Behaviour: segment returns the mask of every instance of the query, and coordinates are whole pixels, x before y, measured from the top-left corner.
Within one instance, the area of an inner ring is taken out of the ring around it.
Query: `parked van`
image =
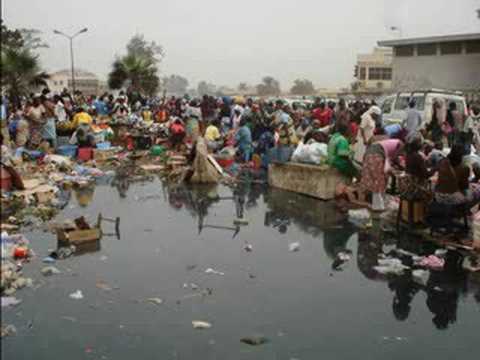
[[[408,109],[408,105],[410,98],[416,101],[416,109],[421,113],[423,121],[423,125],[429,124],[432,119],[432,106],[435,99],[443,99],[447,107],[451,102],[455,102],[457,105],[457,111],[467,114],[467,107],[465,97],[459,92],[452,92],[436,89],[429,90],[423,90],[411,92],[404,92],[389,96],[385,98],[381,105],[383,116],[383,120],[385,125],[397,124],[401,123],[406,117],[406,113]]]

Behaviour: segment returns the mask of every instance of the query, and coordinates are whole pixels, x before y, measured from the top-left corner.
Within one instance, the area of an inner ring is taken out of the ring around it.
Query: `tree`
[[[248,84],[244,82],[242,82],[238,85],[237,90],[241,93],[246,92],[248,89]]]
[[[182,95],[186,93],[188,88],[189,83],[187,79],[179,75],[171,75],[168,77],[164,77],[162,80],[162,87],[167,93],[171,94]]]
[[[128,87],[129,91],[133,91],[151,96],[155,95],[160,85],[160,79],[158,76],[158,66],[165,55],[163,48],[154,42],[147,42],[142,35],[135,35],[129,42],[126,47],[127,53],[122,57],[118,57],[112,65],[112,69],[108,77],[108,84],[111,89],[119,89],[123,87]]]
[[[15,104],[19,104],[21,96],[27,95],[32,87],[41,86],[46,86],[47,73],[41,70],[39,60],[39,56],[33,51],[40,47],[46,47],[47,45],[41,42],[38,30],[33,30],[21,29],[11,30],[2,24],[1,29],[1,35],[2,43],[0,57],[0,66],[1,70],[0,85],[6,92],[11,102]]]
[[[292,95],[310,95],[314,94],[315,90],[313,83],[309,80],[305,79],[296,79],[290,91]]]
[[[363,84],[359,81],[356,81],[351,84],[351,91],[355,93],[356,92],[360,90],[362,85]]]
[[[205,81],[200,81],[197,87],[197,91],[199,96],[208,95],[214,95],[216,92],[216,87],[214,84],[208,83]]]
[[[269,76],[262,78],[262,83],[256,86],[258,95],[263,96],[273,95],[277,96],[281,94],[280,84],[277,80],[270,76]]]

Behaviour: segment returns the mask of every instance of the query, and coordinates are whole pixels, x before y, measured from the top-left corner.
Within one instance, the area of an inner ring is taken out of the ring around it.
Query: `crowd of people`
[[[2,147],[36,149],[42,146],[55,150],[59,136],[68,136],[70,144],[92,148],[99,140],[95,133],[109,129],[113,124],[150,127],[154,123],[165,128],[171,146],[176,149],[195,142],[199,136],[204,137],[210,152],[217,153],[228,147],[235,148],[238,163],[265,163],[265,157],[269,161],[286,161],[299,144],[321,143],[327,145],[326,163],[335,168],[347,179],[343,192],[350,201],[368,205],[374,210],[384,210],[389,175],[400,169],[406,173],[401,185],[401,191],[422,199],[432,199],[441,204],[476,204],[479,192],[475,186],[480,176],[480,166],[474,165],[472,169],[463,162],[464,157],[480,150],[480,106],[474,103],[463,112],[456,108],[456,103],[445,104],[440,98],[432,105],[432,120],[428,123],[416,108],[415,99],[410,100],[402,123],[393,130],[383,123],[381,107],[373,101],[329,101],[319,98],[310,103],[306,101],[287,102],[281,99],[274,100],[204,96],[200,98],[179,97],[145,98],[135,93],[104,94],[100,96],[86,96],[79,92],[71,95],[66,88],[61,94],[52,94],[47,88],[39,94],[33,94],[18,104],[10,104],[4,96],[2,100]],[[282,149],[272,154],[285,154],[277,159],[266,156],[271,148]]]

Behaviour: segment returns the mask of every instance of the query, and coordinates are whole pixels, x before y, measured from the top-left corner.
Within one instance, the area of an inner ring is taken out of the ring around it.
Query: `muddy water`
[[[345,222],[332,205],[279,191],[265,189],[260,186],[243,185],[234,191],[224,187],[170,189],[157,180],[147,184],[124,184],[99,186],[92,192],[74,193],[69,204],[56,220],[85,215],[93,221],[100,211],[106,216],[121,216],[121,237],[105,236],[99,245],[84,250],[84,254],[55,263],[63,273],[46,279],[40,275],[41,264],[38,259],[24,269],[41,286],[35,290],[25,289],[16,295],[24,301],[17,308],[2,310],[2,321],[17,326],[17,336],[2,340],[2,359],[346,359],[384,359],[425,358],[446,359],[470,357],[477,344],[480,321],[480,279],[460,272],[446,271],[434,274],[426,287],[417,285],[407,276],[392,278],[380,276],[372,270],[379,253],[395,247],[426,253],[433,250],[410,239],[360,234]],[[48,233],[35,232],[27,234],[40,258],[56,245],[55,236]],[[351,260],[342,266],[343,271],[332,271],[333,258],[341,251],[351,251]],[[256,347],[242,344],[240,338],[257,334],[268,337],[269,343]],[[249,223],[236,228],[233,221],[242,208]],[[213,325],[210,329],[194,330],[192,320],[207,321]],[[83,300],[73,300],[68,296],[78,289],[84,294]],[[292,241],[300,244],[299,252],[288,252]],[[164,300],[160,305],[148,302],[148,297]],[[106,232],[113,231],[113,225],[106,223],[102,226]],[[209,267],[225,275],[204,273]],[[245,251],[246,244],[251,244],[253,251]]]

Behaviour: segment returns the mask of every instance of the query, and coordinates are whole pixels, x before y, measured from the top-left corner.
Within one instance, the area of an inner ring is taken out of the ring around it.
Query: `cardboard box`
[[[93,157],[95,161],[104,161],[115,156],[116,152],[116,149],[110,149],[106,150],[98,149],[94,149],[93,153]]]
[[[102,237],[102,233],[100,228],[92,228],[94,229],[80,230],[74,230],[70,231],[63,229],[57,229],[57,240],[62,243],[73,245],[77,245],[82,244],[89,242],[93,242],[97,241]]]

